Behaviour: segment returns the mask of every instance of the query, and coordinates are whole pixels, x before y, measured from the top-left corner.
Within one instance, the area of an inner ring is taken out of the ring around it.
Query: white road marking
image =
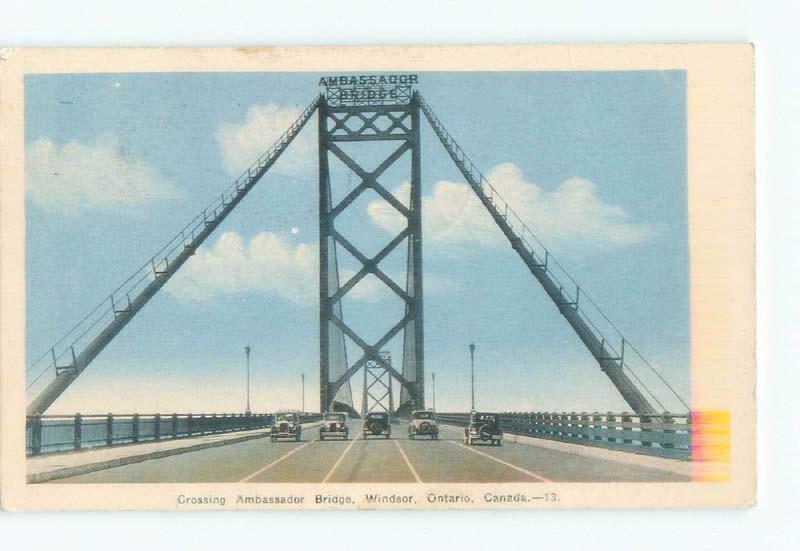
[[[309,441],[304,444],[293,449],[278,458],[250,475],[239,481],[240,483],[247,482],[266,471],[300,450],[313,443],[313,441]]]
[[[334,472],[343,460],[346,455],[350,450],[358,439],[360,437],[357,435],[350,443],[339,457],[336,462],[331,469],[326,475],[322,482],[323,483],[327,483]]]
[[[394,440],[395,443],[400,452],[405,462],[415,479],[417,483],[422,483],[422,481],[418,474],[414,468],[399,442],[398,440]]]
[[[460,442],[452,441],[451,439],[450,443],[492,460],[525,474],[530,477],[540,481],[541,482],[550,483],[552,481],[528,470],[512,464],[486,453],[475,449]]]

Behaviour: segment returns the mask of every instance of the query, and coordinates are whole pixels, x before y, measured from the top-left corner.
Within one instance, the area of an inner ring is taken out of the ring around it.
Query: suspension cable
[[[538,243],[544,253],[543,267],[547,271],[549,262],[558,267],[563,274],[577,289],[574,307],[591,326],[602,339],[603,343],[613,351],[613,347],[600,330],[591,319],[585,309],[581,308],[578,302],[578,294],[587,300],[622,340],[624,345],[629,346],[642,361],[658,378],[680,402],[688,410],[690,409],[687,403],[675,389],[638,350],[625,338],[620,330],[597,304],[590,294],[578,283],[549,250],[509,204],[502,197],[446,130],[441,122],[419,92],[416,92],[423,112],[446,147],[452,150],[455,160],[467,169],[471,177],[475,178],[481,189],[488,188],[491,195],[487,196],[492,204],[499,200],[505,208],[504,218],[508,221],[509,217],[515,218],[520,223],[522,230],[518,231],[519,237],[530,249],[530,253],[537,261],[541,260],[536,254],[525,238],[526,232]],[[633,375],[635,379],[646,392],[664,409],[663,404],[655,396],[651,390],[641,379],[621,355],[620,360],[621,366]],[[559,279],[552,272],[548,272],[550,278],[560,285]]]

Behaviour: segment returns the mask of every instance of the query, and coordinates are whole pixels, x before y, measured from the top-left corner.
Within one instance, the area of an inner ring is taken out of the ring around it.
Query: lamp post
[[[475,411],[475,391],[474,368],[474,357],[475,347],[474,343],[470,343],[469,347],[471,358],[471,411]]]
[[[436,411],[436,404],[435,397],[436,399],[435,388],[435,372],[432,372],[432,402],[433,410]]]
[[[304,386],[305,376],[304,372],[301,376],[302,397],[302,412],[305,412],[305,399]]]
[[[249,345],[245,345],[246,359],[247,382],[246,387],[246,413],[248,416],[251,412],[250,403],[250,353],[251,349]]]

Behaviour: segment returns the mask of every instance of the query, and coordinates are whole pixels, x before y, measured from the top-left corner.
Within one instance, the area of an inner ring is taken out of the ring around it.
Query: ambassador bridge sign
[[[320,78],[319,85],[326,88],[326,98],[330,106],[388,105],[406,104],[410,102],[412,93],[412,87],[419,82],[417,74],[392,74],[390,75],[353,75],[331,76]]]

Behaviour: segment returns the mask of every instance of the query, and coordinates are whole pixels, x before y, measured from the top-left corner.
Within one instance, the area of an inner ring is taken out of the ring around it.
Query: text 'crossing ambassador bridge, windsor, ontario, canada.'
[[[689,457],[689,406],[616,327],[513,210],[458,145],[420,93],[417,74],[324,77],[320,82],[325,91],[313,100],[284,134],[215,200],[53,346],[28,367],[28,439],[41,449],[42,418],[47,410],[195,252],[270,169],[316,112],[318,118],[319,222],[319,340],[319,412],[343,411],[358,419],[349,381],[363,368],[364,386],[361,415],[378,406],[401,418],[426,407],[423,302],[421,167],[421,123],[425,119],[467,183],[537,282],[638,418],[637,432],[651,436],[633,438],[629,429],[625,439],[609,436],[608,430],[631,428],[631,419],[582,414],[568,419],[511,416],[502,420],[507,431],[616,446],[636,440],[658,456]],[[404,222],[399,232],[373,256],[368,255],[337,229],[336,221],[366,190],[372,190],[401,215]],[[402,301],[396,322],[378,340],[368,341],[346,322],[341,300],[366,276],[374,276]],[[400,162],[408,164],[409,199],[406,204],[380,183],[381,175]],[[686,408],[687,412],[669,413],[639,374],[648,369]],[[391,144],[373,170],[355,161],[352,151],[365,143]],[[358,183],[339,200],[334,200],[335,177],[329,167],[332,159],[344,165]],[[382,269],[381,262],[395,250],[405,248],[405,286],[400,285]],[[336,254],[344,249],[361,265],[350,278],[342,281]],[[402,332],[402,356],[396,366],[384,347]],[[348,357],[347,338],[361,350],[353,363]],[[396,408],[391,391],[392,379],[400,384],[400,397]],[[454,413],[453,424],[462,424],[464,420]],[[166,434],[162,427],[155,439]]]

